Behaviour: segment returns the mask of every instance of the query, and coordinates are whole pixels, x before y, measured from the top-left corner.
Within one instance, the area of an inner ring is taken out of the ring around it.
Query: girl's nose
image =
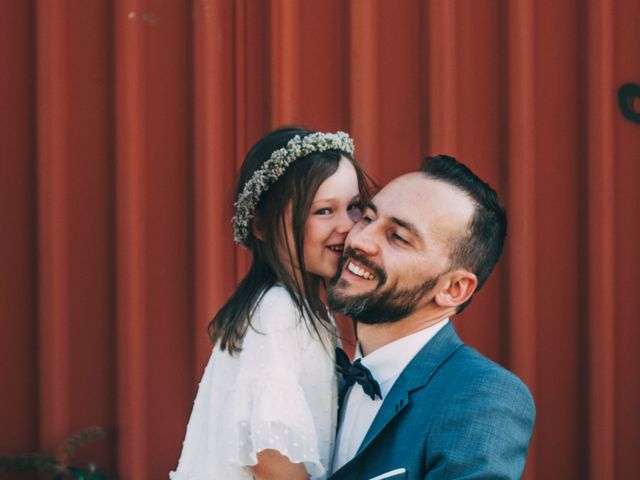
[[[351,217],[348,211],[343,211],[337,219],[336,229],[335,227],[336,232],[343,234],[349,233],[353,227],[355,223]]]

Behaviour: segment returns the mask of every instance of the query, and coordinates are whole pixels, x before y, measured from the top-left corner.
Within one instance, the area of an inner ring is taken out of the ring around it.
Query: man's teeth
[[[375,279],[375,275],[355,265],[351,262],[349,262],[347,266],[348,270],[356,275],[366,279],[369,280]]]

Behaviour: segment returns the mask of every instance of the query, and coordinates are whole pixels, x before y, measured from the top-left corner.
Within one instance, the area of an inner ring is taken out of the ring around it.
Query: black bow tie
[[[337,369],[349,387],[356,383],[360,384],[364,392],[374,401],[376,395],[382,399],[379,383],[373,377],[369,369],[365,366],[361,364],[361,360],[358,359],[351,363],[346,353],[340,348],[336,348],[336,359]]]

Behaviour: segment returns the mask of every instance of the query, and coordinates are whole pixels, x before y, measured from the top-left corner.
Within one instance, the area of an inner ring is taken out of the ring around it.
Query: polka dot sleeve
[[[300,320],[292,302],[275,301],[268,297],[262,301],[256,314],[253,329],[249,329],[244,340],[240,372],[227,397],[227,423],[223,430],[227,432],[226,447],[228,461],[241,466],[251,466],[257,464],[257,453],[266,449],[275,449],[295,463],[304,463],[311,477],[322,477],[326,472],[320,460],[318,439],[309,400],[300,384],[301,358],[305,348],[300,330],[307,328]]]

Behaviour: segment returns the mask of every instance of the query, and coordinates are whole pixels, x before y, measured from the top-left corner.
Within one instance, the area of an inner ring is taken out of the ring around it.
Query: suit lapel
[[[362,442],[354,459],[358,457],[389,423],[396,416],[410,404],[410,392],[427,384],[437,369],[457,348],[464,345],[456,333],[451,322],[444,326],[416,355],[402,372],[387,395]]]

